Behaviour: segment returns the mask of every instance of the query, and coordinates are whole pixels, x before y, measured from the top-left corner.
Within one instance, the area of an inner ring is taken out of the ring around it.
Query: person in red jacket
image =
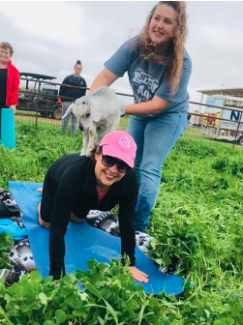
[[[12,108],[14,115],[16,111],[16,106],[18,102],[18,95],[19,85],[20,81],[19,72],[16,68],[12,63],[11,60],[13,53],[13,48],[10,43],[6,42],[2,42],[0,45],[0,136],[1,134],[1,108]]]

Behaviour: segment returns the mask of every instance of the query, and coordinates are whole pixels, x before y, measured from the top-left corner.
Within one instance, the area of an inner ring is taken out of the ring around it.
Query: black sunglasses
[[[131,168],[124,162],[123,161],[113,157],[105,155],[102,155],[102,164],[107,167],[111,167],[117,164],[117,168],[120,173],[127,173]]]

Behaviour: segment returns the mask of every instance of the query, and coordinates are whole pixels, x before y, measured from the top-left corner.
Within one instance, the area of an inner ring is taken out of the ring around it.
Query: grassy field
[[[52,118],[48,118],[42,117],[38,112],[37,115],[37,123],[36,121],[36,117],[35,112],[25,111],[18,111],[18,115],[15,116],[16,119],[20,121],[31,123],[31,124],[46,123],[53,125],[53,128],[60,128],[61,122],[61,120],[56,120]],[[201,139],[211,141],[213,146],[213,141],[217,146],[217,142],[220,142],[219,140],[216,140],[210,137],[203,135],[201,129],[199,128],[192,127],[188,127],[185,132],[183,136],[183,137],[195,139]],[[120,119],[120,130],[126,131],[128,126],[129,118],[130,117],[126,116]],[[221,141],[221,143],[225,143],[225,145],[233,147],[233,142],[223,142]],[[236,145],[234,149],[238,149],[242,150],[243,146]],[[25,116],[22,115],[25,114]]]
[[[232,150],[232,144],[221,143],[201,138],[198,129],[192,129],[186,132],[196,132],[198,137],[183,136],[174,147],[166,161],[162,171],[162,177],[159,196],[152,213],[148,232],[157,239],[152,250],[151,257],[160,265],[168,265],[175,261],[180,262],[176,273],[191,283],[192,287],[187,289],[183,297],[178,297],[161,295],[158,299],[159,309],[163,316],[157,318],[150,322],[143,318],[140,323],[136,321],[124,322],[124,324],[157,324],[188,325],[197,324],[222,325],[243,324],[243,217],[242,193],[243,189],[243,150]],[[67,134],[62,134],[59,129],[44,123],[39,123],[38,127],[17,121],[17,148],[11,152],[0,147],[0,187],[7,187],[7,180],[35,182],[42,182],[49,165],[59,157],[68,153],[79,152],[82,138],[80,134],[74,137]],[[117,324],[109,319],[104,323],[97,321],[86,324]],[[106,299],[114,307],[114,299]]]
[[[15,115],[16,120],[22,121],[23,123],[27,122],[32,123],[30,124],[36,123],[36,114],[35,112],[27,111],[17,111],[17,115]],[[57,120],[52,118],[49,118],[41,117],[40,113],[37,113],[37,124],[40,123],[48,123],[53,125],[53,127],[55,127],[59,128],[61,124],[61,120]],[[127,129],[129,118],[127,115],[120,120],[120,129],[124,131]]]

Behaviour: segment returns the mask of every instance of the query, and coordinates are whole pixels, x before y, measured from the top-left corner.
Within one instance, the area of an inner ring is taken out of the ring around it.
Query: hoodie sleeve
[[[59,93],[59,98],[60,96],[62,100],[65,101],[65,97],[63,100],[62,96],[65,96],[66,91],[67,87],[63,86],[60,86]],[[68,84],[68,77],[67,77],[63,80],[62,84]]]
[[[59,183],[55,196],[52,211],[51,217],[50,236],[49,248],[50,258],[50,275],[53,275],[54,279],[58,279],[63,275],[65,275],[65,266],[64,262],[65,250],[65,237],[70,218],[71,213],[74,207],[76,198],[78,191],[78,183],[82,182],[81,178],[77,176],[79,175],[75,168],[68,168],[64,173]]]
[[[135,234],[134,221],[135,209],[137,201],[138,191],[138,187],[137,178],[134,170],[131,170],[127,176],[126,185],[126,189],[120,199],[119,204],[119,222],[121,237],[121,253],[123,257],[125,253],[130,259],[130,266],[135,266]]]
[[[19,71],[15,68],[13,75],[12,86],[11,84],[10,95],[9,106],[12,105],[17,105],[18,103],[18,95],[20,80]]]

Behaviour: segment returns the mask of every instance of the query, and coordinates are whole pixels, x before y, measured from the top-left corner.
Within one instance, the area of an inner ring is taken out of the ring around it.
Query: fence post
[[[237,129],[235,137],[235,140],[233,142],[233,150],[235,146],[235,145],[239,130],[240,126],[241,123],[238,123]],[[241,121],[242,116],[242,112],[240,112],[240,116],[239,121]]]
[[[36,105],[37,105],[36,114],[36,127],[38,123],[38,116],[39,102],[40,95],[41,89],[41,82],[39,79],[38,84],[38,91]]]

